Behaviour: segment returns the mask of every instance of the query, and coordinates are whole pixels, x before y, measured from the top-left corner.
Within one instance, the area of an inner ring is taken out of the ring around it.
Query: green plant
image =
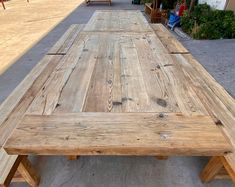
[[[209,5],[205,4],[201,4],[203,5],[198,5],[194,7],[194,9],[190,14],[187,10],[182,17],[181,21],[181,25],[183,30],[194,38],[197,39],[209,39],[230,38],[235,38],[235,17],[234,12],[230,11],[219,10],[215,10],[211,9]]]

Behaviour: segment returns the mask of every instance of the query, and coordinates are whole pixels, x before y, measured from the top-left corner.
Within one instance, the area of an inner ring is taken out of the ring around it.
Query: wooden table
[[[4,145],[5,150],[10,154],[68,155],[158,155],[162,156],[181,155],[195,156],[199,155],[216,156],[222,156],[233,149],[222,132],[217,126],[215,118],[210,114],[202,93],[206,92],[207,87],[200,79],[200,74],[194,66],[189,52],[179,43],[174,42],[164,31],[158,35],[154,32],[163,27],[159,25],[151,26],[145,19],[140,11],[97,11],[86,25],[73,25],[49,52],[43,60],[37,65],[16,90],[2,106],[5,113],[1,113],[0,120],[3,119],[0,132],[5,132],[0,138],[0,145]],[[171,41],[170,45],[161,41]]]

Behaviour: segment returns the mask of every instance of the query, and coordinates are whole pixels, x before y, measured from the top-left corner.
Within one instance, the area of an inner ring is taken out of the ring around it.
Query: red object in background
[[[5,10],[4,0],[1,0],[2,5]]]
[[[187,10],[187,6],[185,4],[181,4],[179,10],[179,15],[177,16],[182,16],[185,10]]]

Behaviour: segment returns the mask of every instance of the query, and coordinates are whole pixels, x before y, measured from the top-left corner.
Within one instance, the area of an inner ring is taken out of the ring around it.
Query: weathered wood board
[[[169,53],[174,54],[188,54],[189,52],[172,34],[168,31],[166,27],[161,24],[151,24],[151,26],[155,32],[156,34],[162,42],[163,44],[169,52]]]
[[[200,116],[186,117],[181,114],[171,113],[103,113],[95,112],[93,113],[86,112],[81,113],[50,115],[27,115],[7,143],[6,147],[7,153],[38,154],[67,155],[167,155],[223,155],[221,148],[228,151],[230,148],[223,136],[209,116]],[[202,134],[201,129],[205,129]]]
[[[83,29],[84,25],[72,24],[69,28],[58,41],[49,51],[47,54],[50,55],[65,55],[68,51],[72,45],[75,40],[75,39],[82,29]]]
[[[5,115],[3,126],[12,125],[10,131],[17,126],[4,146],[7,151],[12,154],[27,154],[32,153],[53,155],[58,154],[81,154],[96,155],[100,154],[111,155],[190,155],[223,155],[233,149],[225,135],[215,124],[214,117],[205,102],[196,89],[202,82],[191,83],[190,73],[187,63],[180,59],[182,55],[187,62],[186,54],[172,54],[177,52],[172,52],[165,44],[163,39],[168,38],[158,36],[139,11],[97,11],[84,28],[72,29],[76,36],[71,39],[70,34],[65,34],[64,38],[54,47],[57,58],[56,64],[50,63],[51,69],[44,70],[38,77],[43,77],[45,71],[46,78],[40,83],[27,104],[19,113],[17,108],[22,105],[15,104],[11,113]],[[164,113],[170,116],[181,114],[182,122],[172,122],[172,118],[163,125],[157,120],[153,124],[142,119],[139,123],[124,123],[121,115],[130,115],[130,113],[139,113],[139,117],[153,113]],[[84,126],[76,125],[80,122],[76,115],[88,114],[91,112],[95,115],[101,115],[103,120],[108,115],[116,115],[112,119],[120,119],[118,124],[113,122],[101,123],[94,120]],[[162,131],[172,133],[172,139],[165,141],[160,138]],[[67,50],[60,56],[58,51],[63,48]],[[184,50],[182,46],[175,44],[180,51]],[[96,141],[102,134],[106,138]],[[21,104],[29,99],[22,97]],[[141,141],[133,138],[141,135]],[[1,145],[6,142],[8,132]],[[66,115],[74,115],[67,120]],[[78,121],[67,123],[69,119]],[[15,115],[20,119],[13,125],[16,120]],[[80,133],[86,128],[86,134]],[[107,144],[103,147],[104,139]],[[111,133],[113,128],[116,133]],[[140,133],[145,132],[145,137]],[[196,76],[193,71],[192,76]],[[200,77],[200,72],[196,74]],[[168,40],[170,44],[172,39]]]
[[[152,32],[152,28],[151,27],[147,21],[143,16],[143,15],[140,11],[136,10],[120,11],[122,10],[104,10],[100,11],[96,11],[86,25],[84,29],[84,31],[97,32],[101,32],[99,31],[106,32],[121,32],[119,31],[126,32]]]

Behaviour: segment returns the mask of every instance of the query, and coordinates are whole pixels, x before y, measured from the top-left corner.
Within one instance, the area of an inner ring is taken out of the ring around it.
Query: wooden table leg
[[[1,0],[2,5],[4,9],[6,9],[4,4],[4,0]]]
[[[71,155],[67,156],[68,160],[75,160],[79,157],[76,155]]]
[[[231,167],[227,161],[224,157],[220,157],[224,167],[227,172],[229,176],[232,180],[235,184],[235,173],[233,169]]]
[[[168,158],[168,156],[156,156],[157,159],[162,160],[167,160]]]
[[[209,182],[215,178],[215,177],[220,171],[223,167],[223,164],[219,156],[217,157],[213,157],[210,159],[208,163],[203,170],[200,175],[201,181],[204,183]]]
[[[37,174],[35,170],[32,166],[28,159],[27,160],[27,156],[23,156],[23,158],[20,163],[17,170],[18,170],[18,171],[29,185],[33,187],[35,187],[39,184],[40,180],[40,178]]]

